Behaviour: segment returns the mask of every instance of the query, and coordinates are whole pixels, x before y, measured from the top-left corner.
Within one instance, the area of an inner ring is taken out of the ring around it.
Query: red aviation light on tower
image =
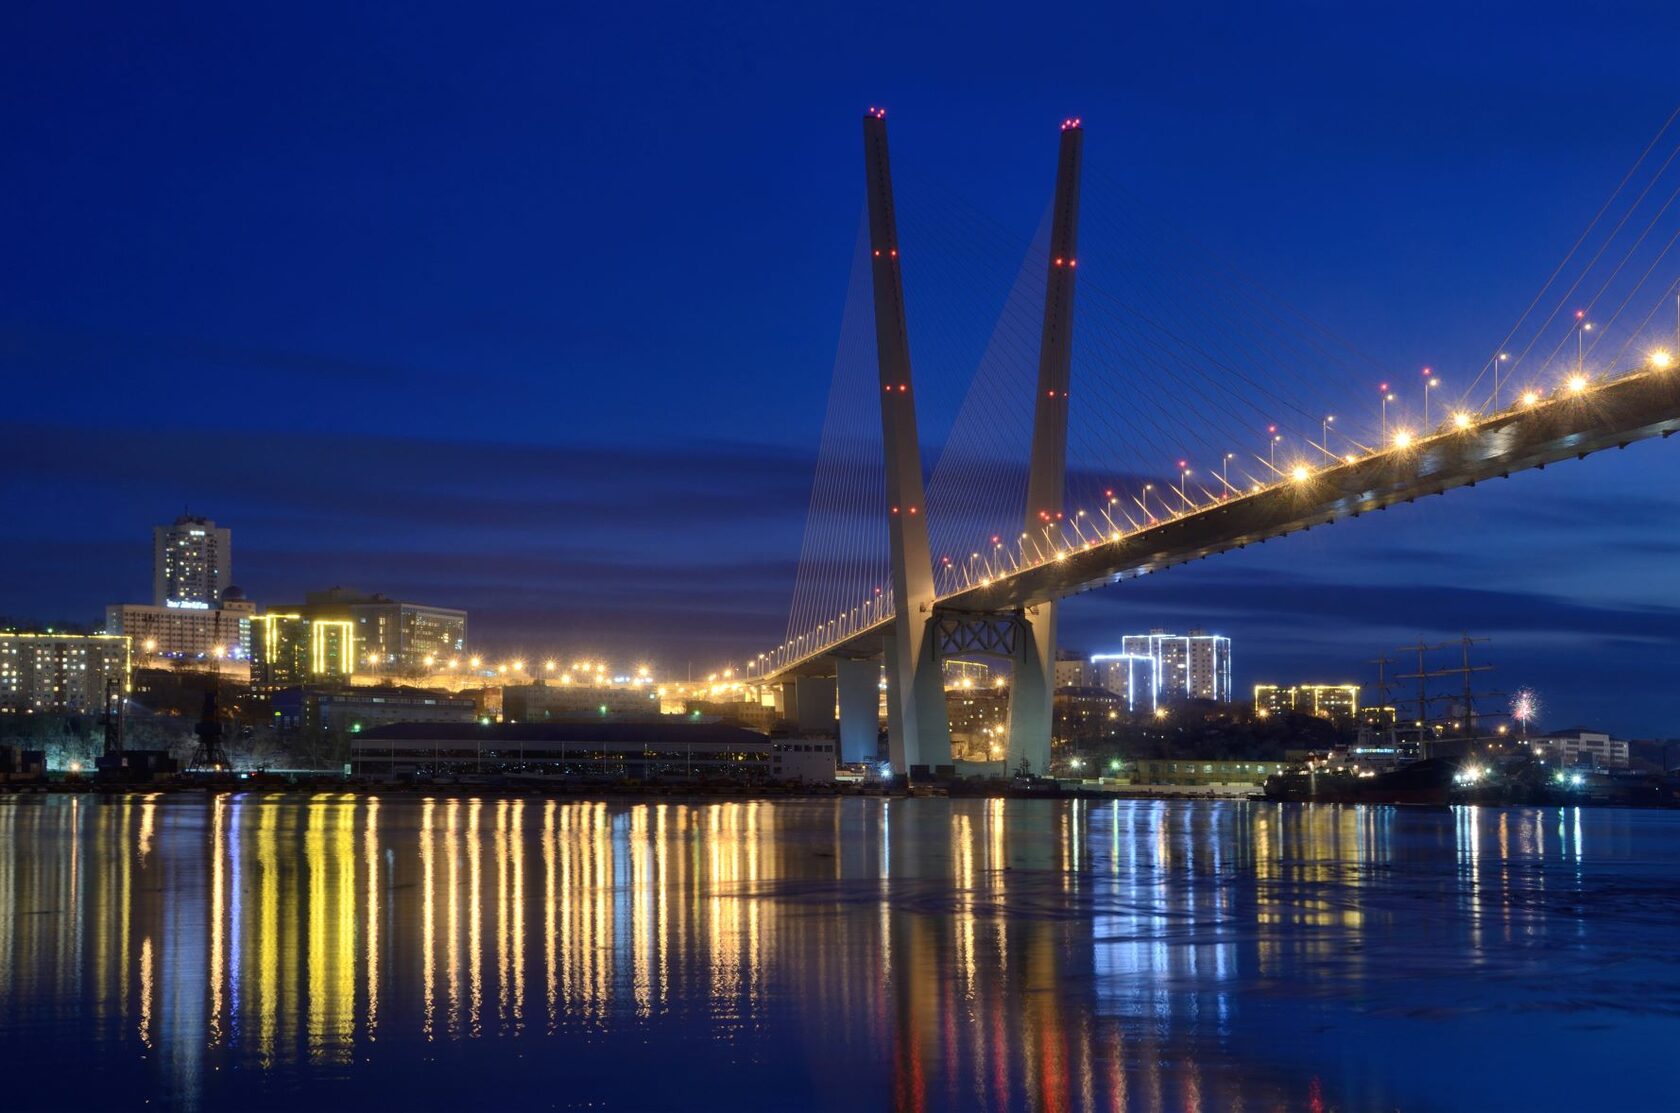
[[[868,110],[867,115],[879,119],[884,119],[885,113],[884,109],[871,106]]]

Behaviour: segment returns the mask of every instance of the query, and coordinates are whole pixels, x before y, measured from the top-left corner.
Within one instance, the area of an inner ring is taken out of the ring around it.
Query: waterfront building
[[[532,684],[506,685],[502,687],[501,716],[506,722],[527,723],[588,716],[635,715],[651,718],[660,715],[660,702],[656,691],[645,687],[602,687],[537,682]]]
[[[1095,676],[1094,685],[1118,696],[1129,713],[1153,714],[1158,704],[1155,658],[1146,654],[1122,653],[1095,654],[1090,660]]]
[[[1278,761],[1170,759],[1141,759],[1125,763],[1131,783],[1138,785],[1176,785],[1191,786],[1214,785],[1263,785],[1268,777],[1286,770],[1288,764]]]
[[[831,737],[781,738],[773,740],[771,758],[771,779],[782,782],[808,784],[833,784],[837,771],[836,741]]]
[[[115,684],[119,693],[126,694],[129,682],[130,654],[128,637],[109,634],[0,633],[0,713],[95,714],[104,713],[110,684]]]
[[[309,618],[300,613],[268,612],[253,619],[251,674],[253,684],[260,687],[273,688],[327,680],[348,680],[355,669],[355,626],[350,620]]]
[[[1352,684],[1332,684],[1310,683],[1285,687],[1274,684],[1257,684],[1254,689],[1254,710],[1259,714],[1301,713],[1331,719],[1352,719],[1358,715],[1360,686]]]
[[[1184,636],[1157,629],[1147,634],[1127,635],[1122,638],[1121,654],[1147,656],[1153,661],[1155,697],[1158,702],[1174,702],[1186,700],[1228,702],[1232,699],[1231,676],[1231,643],[1228,637],[1194,629]]]
[[[328,687],[301,685],[274,692],[270,700],[275,726],[280,730],[352,734],[396,723],[437,723],[470,724],[478,719],[477,701],[470,697],[405,686],[356,687]]]
[[[459,609],[395,600],[380,594],[368,594],[337,587],[325,591],[308,593],[303,604],[293,609],[310,618],[347,620],[354,623],[357,665],[402,672],[421,672],[433,670],[446,660],[464,653],[467,633],[467,612]]]
[[[231,585],[231,530],[217,526],[211,519],[184,514],[171,525],[154,527],[153,605],[175,609],[206,610],[216,607],[224,589]]]
[[[238,587],[228,587],[219,595],[216,607],[200,609],[139,604],[111,604],[106,607],[104,632],[129,636],[135,657],[141,663],[158,658],[205,661],[224,659],[247,662],[251,656],[251,627],[256,608]]]
[[[383,779],[444,776],[510,776],[588,782],[632,780],[761,782],[771,777],[774,742],[768,735],[722,724],[688,721],[635,721],[600,719],[566,722],[471,725],[408,723],[381,727],[351,736],[351,762],[354,775]]]
[[[1608,733],[1572,728],[1530,740],[1531,751],[1535,757],[1561,766],[1603,769],[1625,769],[1629,767],[1629,747],[1627,741],[1614,739]]]

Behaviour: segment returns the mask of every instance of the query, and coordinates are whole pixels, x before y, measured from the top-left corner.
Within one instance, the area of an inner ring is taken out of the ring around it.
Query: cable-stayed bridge
[[[915,774],[952,763],[941,662],[987,656],[1010,662],[1008,765],[1049,768],[1057,604],[1067,596],[1277,537],[1680,430],[1680,368],[1674,368],[1674,330],[1652,323],[1680,289],[1668,256],[1680,233],[1664,224],[1680,192],[1670,175],[1680,144],[1659,163],[1653,158],[1677,117],[1671,116],[1471,383],[1451,396],[1430,367],[1410,392],[1377,382],[1374,429],[1354,431],[1302,371],[1325,366],[1332,381],[1395,376],[1238,277],[1191,275],[1189,294],[1105,289],[1080,252],[1083,124],[1062,122],[1053,201],[991,337],[929,485],[924,478],[905,291],[906,274],[883,111],[871,109],[864,119],[867,210],[848,313],[854,367],[872,363],[870,411],[837,366],[787,639],[746,663],[751,683],[785,685],[804,725],[818,725],[837,709],[844,758],[872,758],[877,744],[879,681],[885,663],[890,758],[895,772]],[[1113,459],[1116,445],[1154,454],[1154,466],[1127,467]],[[1223,281],[1238,308],[1221,316],[1208,292]],[[1075,285],[1093,309],[1078,316],[1085,347],[1076,346]],[[1264,429],[1262,450],[1229,450]],[[1026,437],[1025,470],[1008,455]],[[1124,253],[1142,246],[1136,236],[1120,236]]]

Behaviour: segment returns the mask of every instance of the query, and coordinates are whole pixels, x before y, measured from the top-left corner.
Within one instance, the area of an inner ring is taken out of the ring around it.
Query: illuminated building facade
[[[1304,684],[1285,687],[1272,684],[1258,684],[1254,690],[1254,707],[1256,712],[1268,714],[1293,713],[1307,714],[1330,719],[1350,719],[1358,716],[1360,685]]]
[[[464,610],[393,600],[380,594],[365,594],[342,588],[308,594],[299,612],[311,617],[349,620],[355,624],[357,662],[381,669],[416,672],[429,670],[441,661],[460,655],[465,651],[468,615]]]
[[[217,527],[210,519],[188,515],[177,519],[172,525],[154,527],[153,602],[155,606],[189,610],[208,610],[217,606],[223,592],[231,583],[231,530]]]
[[[348,678],[354,672],[356,659],[354,624],[348,620],[307,618],[300,613],[270,613],[253,618],[251,675],[254,685],[273,687]]]
[[[251,658],[254,605],[243,597],[238,588],[228,588],[221,596],[217,607],[208,609],[184,608],[138,604],[113,604],[106,607],[105,633],[128,635],[136,658],[142,662],[155,658],[205,661],[220,658],[247,661]]]
[[[1153,713],[1157,706],[1158,696],[1155,659],[1151,656],[1126,653],[1098,654],[1091,658],[1091,666],[1095,676],[1094,685],[1120,697],[1127,711],[1133,713]]]
[[[1614,739],[1606,733],[1576,729],[1557,732],[1529,742],[1534,757],[1565,766],[1604,769],[1626,769],[1629,765],[1629,749],[1627,741]]]
[[[1229,702],[1232,697],[1231,674],[1231,643],[1228,637],[1193,629],[1186,635],[1175,635],[1159,629],[1140,635],[1127,635],[1122,640],[1122,655],[1148,656],[1153,661],[1155,697],[1158,702],[1168,703],[1186,700]]]
[[[129,639],[119,635],[101,634],[87,635],[0,633],[0,713],[95,714],[104,712],[108,682],[116,681],[125,694],[129,683]]]

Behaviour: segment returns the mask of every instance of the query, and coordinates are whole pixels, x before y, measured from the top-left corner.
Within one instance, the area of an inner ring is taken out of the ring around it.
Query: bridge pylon
[[[1069,119],[1062,124],[1050,237],[1049,254],[1024,531],[1036,541],[1049,532],[1059,536],[1064,509],[1068,415],[1083,131],[1079,119]],[[1035,775],[1049,772],[1053,710],[1057,603],[1045,602],[1024,610],[1022,636],[1017,639],[1008,718],[1008,767],[1012,772],[1024,761]]]
[[[886,657],[888,679],[889,747],[892,771],[903,776],[916,766],[934,767],[951,764],[951,745],[942,674],[930,632],[936,594],[926,522],[926,505],[902,283],[900,255],[884,111],[872,108],[863,119],[873,300],[877,345],[894,600],[896,616]]]

